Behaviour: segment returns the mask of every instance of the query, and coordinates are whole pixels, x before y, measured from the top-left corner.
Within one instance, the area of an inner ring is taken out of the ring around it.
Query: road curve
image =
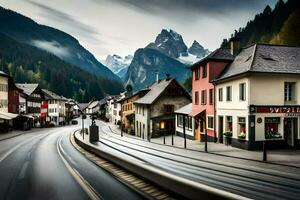
[[[142,199],[142,197],[87,159],[72,146],[69,140],[69,134],[79,127],[69,126],[56,128],[35,130],[26,134],[6,140],[0,142],[0,199],[46,199],[70,199],[74,200],[81,199],[125,199]]]

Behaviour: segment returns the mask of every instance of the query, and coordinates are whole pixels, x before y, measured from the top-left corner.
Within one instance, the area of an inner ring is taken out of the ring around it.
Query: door
[[[298,127],[297,126],[297,118],[285,118],[284,123],[284,136],[288,146],[294,147],[297,131]]]
[[[219,118],[218,122],[219,120],[218,125],[218,133],[219,143],[223,143],[223,129],[224,131],[223,127],[224,123],[222,122],[224,122],[223,118],[224,120],[223,116],[219,116]]]

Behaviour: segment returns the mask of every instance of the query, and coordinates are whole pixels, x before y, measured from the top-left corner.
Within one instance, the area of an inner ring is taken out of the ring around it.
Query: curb
[[[248,199],[248,198],[228,192],[217,189],[203,184],[199,183],[180,177],[171,174],[159,169],[143,163],[139,163],[128,160],[117,156],[107,152],[93,147],[78,139],[75,134],[75,141],[78,145],[87,150],[127,170],[140,177],[143,177],[144,179],[149,181],[172,193],[176,194],[185,198],[198,200],[199,198],[204,199],[240,199],[238,200]]]
[[[20,134],[13,135],[13,136],[1,139],[0,140],[1,141],[7,140],[12,138],[17,137],[25,133],[18,133]]]

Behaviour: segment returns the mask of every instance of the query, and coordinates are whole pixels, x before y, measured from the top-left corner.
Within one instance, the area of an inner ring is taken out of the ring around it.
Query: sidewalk
[[[258,161],[262,161],[263,153],[262,151],[250,151],[232,147],[233,146],[227,146],[223,144],[218,143],[208,142],[208,152],[212,154],[221,155],[230,157],[234,157],[244,159]],[[281,149],[283,150],[271,150],[267,151],[267,158],[268,162],[276,164],[291,166],[300,167],[300,150]],[[187,149],[193,151],[200,151],[204,152],[205,144],[206,143],[193,140],[186,139]],[[184,138],[178,136],[174,136],[174,148],[184,148]],[[111,123],[107,123],[113,133],[120,135],[120,131],[119,127]],[[163,145],[163,136],[158,138],[152,138],[151,143]],[[165,140],[167,146],[172,146],[172,136],[166,136]],[[135,136],[124,133],[126,137],[139,140],[143,140],[143,139]]]
[[[27,132],[16,130],[18,131],[11,131],[7,133],[0,133],[0,141],[8,139],[15,137],[16,137],[25,133]]]

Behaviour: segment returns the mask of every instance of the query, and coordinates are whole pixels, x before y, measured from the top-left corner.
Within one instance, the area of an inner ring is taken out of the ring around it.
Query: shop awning
[[[0,119],[9,120],[11,120],[17,117],[19,115],[17,114],[12,113],[0,112]]]
[[[28,118],[34,119],[34,117],[30,115],[28,115],[22,114],[21,116]]]
[[[207,109],[204,108],[200,109],[192,110],[192,111],[189,115],[189,116],[194,117],[196,117],[200,115],[201,114],[205,114],[206,110]]]

